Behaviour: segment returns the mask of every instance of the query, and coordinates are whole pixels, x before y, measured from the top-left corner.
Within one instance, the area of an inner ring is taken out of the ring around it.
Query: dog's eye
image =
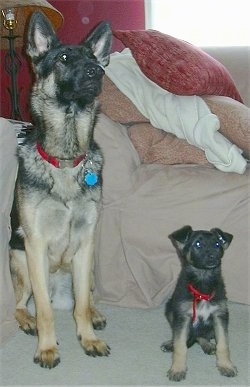
[[[199,248],[201,247],[201,242],[200,241],[196,241],[195,244],[196,247]]]
[[[216,248],[219,248],[221,246],[219,242],[216,242],[215,245]]]
[[[59,56],[59,60],[62,62],[66,62],[68,58],[66,54],[64,54],[66,53],[62,54]]]

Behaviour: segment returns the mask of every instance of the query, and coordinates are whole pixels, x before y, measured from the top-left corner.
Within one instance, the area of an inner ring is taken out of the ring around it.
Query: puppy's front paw
[[[169,379],[169,380],[178,382],[179,381],[184,380],[186,377],[186,369],[179,370],[175,370],[173,367],[168,371],[167,375]]]
[[[83,344],[82,345],[86,354],[93,357],[100,356],[108,356],[110,353],[110,348],[104,341],[96,339],[97,340],[84,340]]]
[[[37,364],[38,364],[43,368],[48,368],[50,369],[56,367],[60,362],[60,358],[58,353],[57,348],[53,348],[49,349],[40,351],[37,352],[34,358],[34,362]]]
[[[232,364],[228,364],[230,365],[217,365],[217,367],[218,369],[221,374],[221,375],[229,377],[234,377],[236,376],[238,372],[236,367]]]

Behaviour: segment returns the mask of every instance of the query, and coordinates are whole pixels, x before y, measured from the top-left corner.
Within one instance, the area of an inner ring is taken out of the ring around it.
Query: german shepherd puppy
[[[103,157],[99,148],[92,138],[98,112],[98,103],[96,99],[101,90],[104,67],[108,65],[111,47],[112,35],[109,23],[103,22],[91,33],[84,43],[74,46],[62,44],[58,39],[48,19],[41,13],[33,13],[29,24],[27,52],[30,57],[36,78],[31,97],[31,109],[36,130],[28,136],[25,143],[18,150],[19,166],[13,210],[12,235],[10,243],[10,264],[16,299],[16,318],[22,330],[28,334],[38,333],[38,346],[33,360],[45,369],[55,367],[60,361],[57,346],[51,302],[59,301],[59,307],[65,306],[62,297],[72,287],[67,278],[72,276],[74,300],[74,316],[77,328],[77,336],[87,355],[94,356],[106,356],[111,351],[107,344],[96,337],[93,328],[102,329],[107,321],[93,306],[91,287],[91,279],[93,258],[94,236],[101,194]],[[36,319],[28,312],[27,303],[33,293],[36,310]],[[18,217],[14,218],[16,208]]]
[[[171,340],[162,344],[161,349],[164,351],[173,351],[172,365],[168,373],[169,380],[178,381],[185,379],[186,373],[186,362],[187,348],[198,342],[203,350],[206,354],[216,354],[217,360],[217,366],[221,374],[230,377],[237,375],[237,370],[230,360],[228,338],[228,312],[225,287],[221,272],[221,260],[225,251],[229,246],[233,238],[231,234],[224,232],[218,228],[211,229],[210,231],[199,230],[193,231],[190,225],[184,227],[172,233],[169,237],[180,256],[182,263],[182,268],[173,295],[167,303],[165,312],[168,321],[172,329],[173,336]],[[216,345],[209,341],[214,338],[216,341]]]

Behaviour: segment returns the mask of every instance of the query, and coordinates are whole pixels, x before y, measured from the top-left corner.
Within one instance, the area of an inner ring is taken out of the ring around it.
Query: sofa
[[[14,334],[17,329],[17,325],[14,316],[15,306],[14,291],[12,285],[9,268],[8,245],[11,231],[10,226],[10,214],[13,198],[13,192],[17,169],[17,161],[15,155],[17,143],[16,135],[14,127],[9,121],[4,118],[0,118],[0,198],[1,202],[0,213],[0,244],[1,248],[0,253],[0,345],[4,343],[10,337]]]
[[[105,162],[103,174],[103,202],[96,235],[95,266],[96,289],[95,294],[97,300],[121,307],[150,308],[159,306],[169,298],[174,288],[180,268],[180,262],[168,236],[172,232],[185,225],[190,225],[195,229],[207,229],[218,227],[234,235],[234,239],[223,260],[223,270],[229,301],[250,304],[249,276],[250,272],[249,203],[250,192],[249,173],[249,161],[244,173],[224,172],[219,170],[206,159],[204,151],[173,135],[153,126],[150,121],[114,83],[107,75],[104,80],[103,91],[100,97],[102,113],[95,134],[98,142],[103,149]],[[239,48],[231,47],[224,48],[208,47],[206,52],[228,68],[239,95],[245,103],[223,94],[201,95],[211,111],[219,117],[221,126],[220,130],[224,136],[244,150],[244,155],[247,161],[250,155],[250,61],[250,49],[246,47]],[[125,46],[143,52],[140,40],[135,48],[130,40],[123,39]],[[119,32],[116,37],[132,36]],[[132,39],[137,39],[138,32],[133,31]],[[149,53],[151,62],[154,54],[152,49]],[[153,63],[153,69],[157,72],[157,63]],[[161,64],[164,53],[160,53]]]
[[[193,229],[219,227],[235,236],[223,260],[223,271],[227,288],[228,297],[231,301],[250,304],[249,279],[249,171],[248,164],[244,173],[222,172],[208,162],[202,150],[173,135],[154,127],[149,121],[119,89],[106,76],[104,80],[103,91],[100,97],[101,111],[95,132],[95,137],[102,149],[104,155],[103,184],[103,196],[95,243],[95,289],[94,294],[96,301],[112,304],[121,307],[148,308],[157,307],[167,300],[173,290],[180,268],[180,263],[175,250],[167,236],[172,232],[186,224],[192,225]],[[6,119],[0,118],[0,160],[1,176],[0,197],[1,201],[0,216],[0,238],[1,242],[0,263],[0,344],[4,343],[18,329],[14,317],[15,303],[8,262],[8,243],[10,235],[10,221],[9,216],[13,198],[13,192],[17,168],[15,153],[17,143],[14,126]],[[250,110],[247,105],[228,96],[210,95],[204,97],[223,124],[224,133],[244,149],[243,154],[246,160],[249,156]],[[249,57],[249,50],[244,48],[243,55],[236,55],[243,63],[233,62],[234,52],[232,48],[219,58],[230,70],[239,94],[244,101],[250,101],[249,87],[246,87],[249,77],[249,66],[244,66],[244,60]],[[239,131],[236,137],[232,131],[236,125]],[[220,54],[217,49],[210,54]]]

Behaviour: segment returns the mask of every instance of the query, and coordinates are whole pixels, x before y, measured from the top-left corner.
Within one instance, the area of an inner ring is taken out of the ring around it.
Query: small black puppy
[[[179,254],[182,261],[182,269],[179,276],[175,290],[170,300],[167,302],[165,314],[172,329],[172,339],[161,346],[162,351],[173,351],[172,365],[168,373],[169,380],[178,381],[185,379],[187,367],[186,362],[187,348],[198,342],[203,350],[206,354],[216,354],[217,362],[217,367],[222,375],[230,377],[237,375],[237,370],[230,360],[228,338],[228,311],[225,287],[221,272],[221,260],[225,251],[229,246],[233,238],[231,234],[224,232],[217,228],[214,228],[209,231],[199,230],[193,231],[190,225],[184,227],[172,233],[169,237]],[[209,342],[215,337],[216,344]]]

